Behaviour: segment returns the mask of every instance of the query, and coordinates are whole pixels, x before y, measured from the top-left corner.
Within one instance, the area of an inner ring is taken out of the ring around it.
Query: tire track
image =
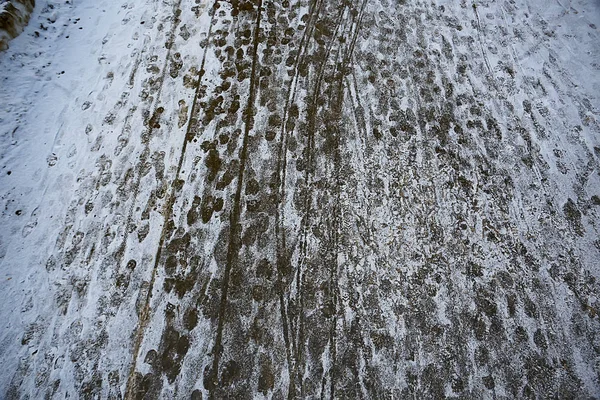
[[[301,223],[301,232],[299,262],[296,273],[296,294],[299,298],[299,303],[295,337],[296,347],[294,370],[292,376],[298,381],[296,385],[302,398],[304,394],[304,378],[298,377],[299,369],[304,363],[303,348],[306,344],[305,339],[304,313],[305,307],[304,297],[305,275],[303,271],[308,253],[308,233],[312,211],[313,193],[311,179],[315,167],[315,137],[319,108],[318,103],[321,92],[325,72],[340,30],[343,25],[342,17],[348,6],[339,7],[335,21],[335,25],[329,42],[320,61],[313,91],[308,100],[307,109],[307,117],[308,121],[305,154],[306,164],[304,172],[304,179],[306,187],[306,195],[304,203],[304,213]],[[339,47],[335,59],[338,59],[341,50]]]
[[[258,51],[260,27],[262,12],[262,0],[258,0],[257,9],[257,13],[253,37],[253,43],[252,62],[249,89],[249,95],[244,124],[244,133],[240,155],[240,165],[238,173],[236,191],[234,197],[234,201],[230,217],[229,238],[227,252],[227,259],[223,279],[221,297],[218,315],[217,330],[215,338],[215,343],[213,347],[213,360],[211,369],[209,373],[209,381],[212,383],[209,388],[209,398],[215,398],[214,391],[218,383],[218,375],[220,359],[222,352],[222,339],[225,316],[227,308],[227,300],[231,270],[237,262],[240,244],[239,242],[240,230],[241,198],[245,168],[247,159],[248,141],[250,132],[253,124],[253,111],[256,94],[256,67],[258,60]]]
[[[314,0],[310,2],[307,24],[300,41],[294,65],[292,78],[286,90],[286,102],[284,107],[277,159],[278,183],[278,191],[276,201],[275,218],[276,251],[277,263],[280,311],[288,365],[288,372],[290,376],[290,382],[288,390],[288,398],[293,398],[295,394],[294,383],[296,379],[296,360],[292,358],[292,354],[296,354],[297,343],[290,339],[291,320],[289,321],[286,309],[286,299],[288,304],[290,300],[289,292],[284,299],[284,285],[281,272],[286,264],[290,262],[291,255],[288,254],[286,240],[284,214],[283,208],[285,204],[286,193],[285,189],[286,181],[287,153],[287,137],[289,110],[290,105],[294,103],[298,78],[299,65],[304,59],[314,27],[314,22],[324,1]]]
[[[331,365],[329,367],[328,374],[323,374],[321,393],[321,398],[324,398],[327,376],[329,376],[329,395],[331,399],[335,398],[336,363],[337,355],[337,321],[338,299],[339,287],[337,282],[338,274],[338,259],[337,255],[339,250],[340,204],[340,172],[339,168],[341,159],[340,154],[340,140],[339,136],[340,130],[344,92],[343,79],[343,73],[340,73],[339,80],[334,82],[332,86],[337,89],[331,92],[329,102],[332,106],[333,112],[331,126],[327,126],[330,121],[326,121],[326,129],[330,135],[334,135],[333,174],[334,181],[333,190],[335,198],[332,212],[329,217],[330,221],[329,227],[330,231],[330,237],[328,241],[331,245],[328,263],[331,267],[328,285],[328,290],[329,298],[325,303],[325,307],[331,304],[331,309],[332,319],[329,331],[329,349]],[[337,69],[339,57],[342,52],[342,46],[337,51],[335,64]],[[331,96],[336,96],[335,101]]]
[[[207,53],[209,46],[207,45],[204,51],[198,75],[198,81],[195,90],[194,99],[191,108],[185,135],[183,139],[182,149],[179,158],[176,173],[171,187],[171,191],[162,213],[164,220],[163,226],[159,241],[158,248],[156,253],[149,286],[139,319],[138,326],[136,330],[132,361],[125,392],[125,399],[134,399],[137,392],[137,384],[135,380],[135,372],[140,349],[144,336],[145,330],[150,319],[151,310],[150,305],[158,268],[165,241],[168,235],[170,226],[167,222],[167,216],[172,215],[177,193],[179,177],[180,175],[187,148],[187,144],[190,140],[190,133],[195,126],[193,126],[196,120],[192,116],[198,112],[197,106],[197,102],[202,85],[202,77]],[[213,5],[209,28],[207,35],[207,43],[209,42],[212,32],[213,22],[215,13],[214,6],[219,1],[217,0]],[[167,60],[163,68],[163,75],[166,71]],[[168,47],[170,52],[171,46]]]
[[[336,395],[336,382],[338,375],[337,355],[338,337],[338,307],[340,291],[338,282],[339,278],[339,268],[338,255],[340,251],[339,239],[341,230],[341,190],[342,186],[341,173],[341,145],[340,134],[343,128],[343,124],[341,120],[345,94],[344,78],[347,72],[347,65],[351,59],[354,47],[360,28],[366,0],[364,0],[357,18],[353,17],[349,26],[349,34],[343,33],[343,37],[351,36],[352,40],[347,47],[341,46],[338,50],[335,63],[337,78],[333,83],[333,89],[330,94],[329,102],[332,110],[332,120],[326,122],[326,129],[333,137],[333,191],[334,199],[333,208],[330,218],[330,237],[327,243],[331,243],[330,254],[331,259],[327,261],[331,266],[328,288],[329,298],[325,304],[330,304],[332,317],[329,333],[329,344],[330,364],[328,374],[323,375],[321,389],[321,398],[324,398],[327,380],[329,376],[329,397],[333,399]],[[342,64],[338,63],[342,55]]]

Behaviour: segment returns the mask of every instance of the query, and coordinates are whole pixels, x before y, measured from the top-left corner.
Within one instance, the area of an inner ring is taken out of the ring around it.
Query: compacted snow
[[[330,0],[141,0],[123,1],[39,0],[28,27],[0,56],[0,325],[0,398],[195,398],[374,398],[590,398],[600,396],[600,3],[593,0]]]

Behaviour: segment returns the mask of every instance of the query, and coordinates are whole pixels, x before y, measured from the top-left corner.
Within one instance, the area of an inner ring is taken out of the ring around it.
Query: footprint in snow
[[[49,167],[56,165],[58,159],[55,153],[53,153],[47,157],[47,162]]]
[[[30,216],[29,221],[23,228],[22,231],[22,235],[24,238],[28,236],[38,224],[38,208],[37,208],[32,211],[32,212]]]

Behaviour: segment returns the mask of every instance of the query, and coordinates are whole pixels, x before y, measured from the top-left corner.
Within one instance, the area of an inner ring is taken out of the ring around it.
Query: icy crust
[[[591,398],[600,394],[600,234],[600,39],[600,11],[595,2],[523,0],[507,1],[225,1],[174,0],[66,2],[56,0],[34,11],[32,22],[0,58],[0,197],[4,206],[0,218],[0,359],[0,398],[277,398]]]
[[[8,41],[20,34],[29,21],[30,15],[34,8],[35,4],[35,0],[3,0],[0,5],[0,51],[8,49]]]

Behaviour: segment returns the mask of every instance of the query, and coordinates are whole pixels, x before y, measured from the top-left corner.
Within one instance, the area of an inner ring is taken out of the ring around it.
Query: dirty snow
[[[0,223],[0,316],[1,398],[402,398],[587,398],[600,396],[600,3],[582,0],[430,1],[261,1],[149,0],[96,2],[40,0],[25,30],[0,57],[0,196],[3,206]]]

